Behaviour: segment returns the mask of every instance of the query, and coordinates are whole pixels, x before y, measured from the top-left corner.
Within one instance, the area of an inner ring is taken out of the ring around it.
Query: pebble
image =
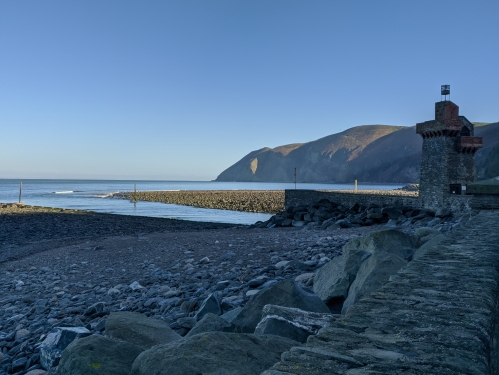
[[[169,322],[180,333],[185,333],[193,323],[193,318],[203,301],[214,292],[221,293],[221,301],[225,312],[246,304],[250,297],[269,285],[285,278],[297,279],[304,272],[298,268],[284,268],[292,261],[317,263],[314,259],[326,256],[333,257],[340,253],[344,242],[356,235],[345,236],[341,238],[320,236],[321,232],[303,237],[298,232],[289,235],[289,245],[282,251],[264,251],[256,246],[252,251],[241,252],[229,251],[213,259],[210,254],[196,259],[190,251],[176,261],[180,265],[176,271],[160,268],[150,261],[137,264],[143,271],[141,279],[131,280],[127,283],[113,283],[113,272],[108,268],[104,275],[97,275],[90,284],[74,281],[74,271],[82,272],[83,264],[71,264],[63,269],[44,267],[0,273],[0,346],[1,359],[0,372],[14,368],[24,370],[28,361],[30,366],[40,365],[39,346],[51,329],[60,325],[85,327],[94,334],[103,334],[107,315],[112,311],[134,311]],[[31,369],[33,374],[43,374],[42,369]],[[231,241],[232,248],[239,246],[239,242]],[[319,239],[324,246],[313,246]]]

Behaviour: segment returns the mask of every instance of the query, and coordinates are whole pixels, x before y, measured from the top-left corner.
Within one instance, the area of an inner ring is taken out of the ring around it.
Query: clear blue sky
[[[451,98],[470,121],[499,122],[499,0],[350,1],[236,0],[181,0],[177,1],[3,0],[0,4],[0,178],[110,178],[193,180],[210,180],[252,150],[312,140],[361,124],[410,125],[433,118],[433,104],[440,99],[440,84],[451,84]]]

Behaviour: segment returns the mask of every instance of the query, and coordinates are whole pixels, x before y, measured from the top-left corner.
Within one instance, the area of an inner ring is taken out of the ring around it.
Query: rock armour
[[[310,338],[305,346],[293,348],[282,355],[281,361],[261,375],[364,374],[496,374],[498,370],[494,360],[497,356],[494,340],[495,320],[499,279],[498,269],[499,265],[499,212],[481,212],[468,225],[398,272],[380,289],[353,306],[345,317],[337,321],[330,327],[321,329],[318,335]]]

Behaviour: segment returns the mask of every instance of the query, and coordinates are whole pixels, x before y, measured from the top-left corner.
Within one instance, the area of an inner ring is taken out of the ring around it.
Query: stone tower
[[[416,124],[416,132],[423,137],[422,159],[420,175],[419,197],[423,207],[434,209],[447,206],[454,195],[466,194],[466,184],[475,181],[476,171],[474,155],[477,150],[482,147],[482,137],[474,137],[474,125],[463,116],[459,116],[459,107],[451,101],[440,101],[435,104],[435,119],[421,123]]]

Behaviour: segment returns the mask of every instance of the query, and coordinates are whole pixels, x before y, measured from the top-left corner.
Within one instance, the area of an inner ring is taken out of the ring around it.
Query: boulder
[[[341,313],[346,314],[352,305],[357,301],[367,296],[371,293],[378,289],[389,280],[390,277],[404,267],[408,262],[399,256],[389,251],[377,250],[375,253],[362,263],[356,277],[349,290],[348,296],[343,305]]]
[[[220,316],[222,318],[226,321],[232,325],[232,323],[237,317],[242,310],[243,308],[239,306],[227,312]]]
[[[231,326],[229,322],[221,317],[217,315],[210,313],[206,313],[201,320],[196,323],[196,324],[189,332],[186,336],[187,337],[206,332],[223,331]]]
[[[351,284],[354,280],[361,263],[371,255],[369,252],[352,246],[348,248],[344,247],[344,251],[343,255],[337,257],[328,262],[315,273],[313,284],[313,290],[326,304],[332,312],[340,313],[344,300],[347,298],[349,289]]]
[[[214,292],[207,297],[202,303],[200,308],[196,314],[195,317],[197,321],[201,320],[203,316],[207,314],[207,313],[211,313],[217,315],[221,315],[222,311],[219,293],[218,292]]]
[[[387,215],[390,219],[395,220],[396,220],[401,216],[403,216],[403,212],[399,209],[395,207],[386,207],[382,209],[381,212],[383,215]]]
[[[83,327],[56,327],[50,332],[40,346],[40,362],[42,367],[47,370],[58,365],[60,359],[63,351],[73,340],[87,336],[91,334],[89,330]]]
[[[188,337],[169,344],[156,346],[140,354],[136,359],[132,368],[131,375],[191,375],[195,374],[238,375],[259,374],[279,361],[281,353],[300,343],[283,337],[271,335],[261,335],[213,332],[208,332]]]
[[[176,327],[170,326],[173,329],[175,329],[176,333],[182,336],[184,336],[189,332],[192,330],[192,329],[197,323],[196,319],[192,317],[183,317],[178,319],[175,323]]]
[[[306,291],[293,281],[288,279],[274,284],[264,289],[260,292],[252,297],[232,321],[232,329],[236,332],[253,333],[257,325],[261,319],[262,310],[265,305],[270,304],[281,306],[298,308],[307,311],[325,313],[330,313],[329,309],[319,297],[313,293]]]
[[[427,227],[420,227],[415,230],[414,235],[421,240],[424,238],[428,238],[429,240],[428,236],[433,236],[442,233],[435,229]]]
[[[271,334],[289,338],[296,341],[304,343],[310,335],[316,335],[319,329],[329,326],[331,322],[335,319],[331,313],[318,313],[310,312],[294,308],[271,305],[267,305],[263,307],[262,315],[262,319],[257,326],[255,330],[255,334]]]
[[[432,236],[420,247],[416,250],[414,254],[412,260],[416,260],[423,256],[430,249],[436,246],[437,246],[443,241],[448,238],[446,235],[441,234],[437,234]]]
[[[435,217],[440,218],[445,218],[453,215],[452,214],[452,213],[448,208],[442,207],[438,209],[437,210],[435,213]]]
[[[73,341],[66,349],[63,354],[56,375],[66,375],[70,374],[87,375],[103,374],[110,375],[119,375],[130,374],[131,368],[135,359],[145,348],[125,342],[114,340],[98,335],[94,335]]]
[[[106,320],[105,329],[106,336],[140,346],[144,348],[149,348],[155,345],[169,343],[169,342],[178,340],[182,337],[174,332],[167,323],[161,320],[150,318],[142,314],[133,312],[112,312]]]
[[[29,371],[24,375],[48,375],[48,372],[44,371],[46,370],[38,369],[34,369]]]
[[[306,284],[309,280],[313,278],[316,275],[313,273],[303,273],[303,274],[296,276],[294,280],[297,282],[301,282]]]
[[[335,222],[335,225],[339,226],[341,228],[351,228],[352,226],[352,224],[346,219],[340,219]]]
[[[397,255],[406,260],[410,260],[417,246],[417,239],[414,237],[398,230],[390,229],[381,231],[368,233],[360,237],[354,239],[345,244],[343,248],[344,253],[354,249],[359,250],[363,250],[371,253],[375,253],[378,251],[387,251]]]

